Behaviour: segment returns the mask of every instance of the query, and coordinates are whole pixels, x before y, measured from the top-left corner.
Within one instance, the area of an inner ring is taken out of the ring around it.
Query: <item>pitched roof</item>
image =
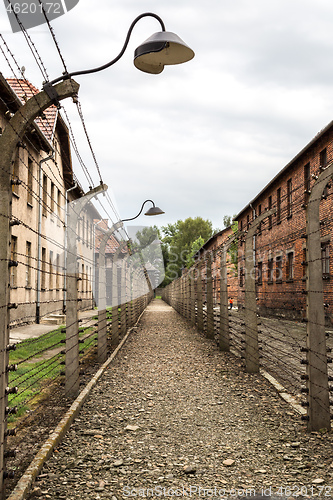
[[[43,145],[42,149],[47,152],[51,151],[55,132],[56,128],[59,135],[59,144],[62,161],[63,174],[66,187],[72,187],[74,182],[73,177],[73,171],[68,128],[55,105],[51,105],[43,113],[41,117],[37,117],[34,121],[34,127]],[[26,79],[6,78],[0,73],[0,93],[2,92],[5,98],[9,110],[15,113],[19,107],[32,97],[38,94],[39,90]],[[83,191],[80,186],[75,194],[80,197]]]
[[[44,111],[42,117],[35,118],[35,122],[48,141],[52,141],[58,114],[58,108],[54,105],[52,105]],[[7,78],[6,80],[17,96],[23,105],[28,99],[39,93],[39,90],[35,87],[27,80],[25,79]]]
[[[330,121],[323,129],[319,131],[311,141],[298,153],[296,155],[285,167],[280,170],[268,184],[258,193],[256,197],[252,199],[250,203],[249,203],[235,216],[233,220],[237,220],[245,211],[249,209],[253,210],[252,206],[263,193],[268,189],[281,177],[285,174],[285,172],[292,168],[299,158],[305,153],[320,139],[329,131],[333,128],[333,121]]]
[[[105,219],[100,220],[102,221],[94,220],[95,226],[95,251],[98,252],[100,247],[101,240],[103,239],[105,233],[108,229],[108,221],[109,220]],[[105,252],[107,254],[115,254],[118,249],[120,245],[119,241],[117,239],[114,235],[110,235],[106,245]],[[127,253],[128,251],[127,246],[121,250],[121,253]],[[103,231],[99,231],[98,229],[99,228]]]

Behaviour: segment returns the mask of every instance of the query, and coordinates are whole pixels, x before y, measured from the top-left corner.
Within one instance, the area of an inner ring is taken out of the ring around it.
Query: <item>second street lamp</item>
[[[124,219],[112,225],[111,229],[105,230],[97,225],[102,234],[99,245],[98,272],[98,358],[99,362],[105,362],[107,351],[107,328],[106,309],[107,305],[106,300],[106,268],[105,255],[107,242],[114,233],[123,227],[123,223],[137,218],[141,215],[144,206],[147,202],[151,202],[153,205],[144,215],[151,216],[159,215],[165,213],[160,208],[155,206],[155,203],[151,200],[145,200],[143,203],[139,212],[134,218]],[[149,278],[141,253],[139,256],[145,278],[150,292],[152,292],[152,287]],[[118,304],[113,305],[113,314],[118,314]],[[120,245],[118,249],[122,249]],[[118,335],[115,336],[118,340]]]
[[[145,200],[143,203],[139,212],[135,217],[126,219],[123,219],[122,222],[125,222],[133,220],[139,217],[141,214],[143,210],[144,205],[148,202],[150,202],[154,205],[144,214],[147,216],[154,216],[164,214],[165,212],[158,207],[156,207],[154,202],[151,200]]]

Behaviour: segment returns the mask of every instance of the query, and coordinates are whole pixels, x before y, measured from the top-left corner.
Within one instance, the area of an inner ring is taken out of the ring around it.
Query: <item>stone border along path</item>
[[[241,366],[240,360],[230,353],[220,353],[216,345],[194,329],[171,308],[157,298],[149,306],[119,354],[104,372],[86,400],[79,414],[61,443],[45,464],[32,492],[41,499],[92,500],[135,498],[269,498],[274,499],[304,497],[333,498],[333,437],[331,433],[307,433],[299,415],[281,398],[268,381],[261,376],[247,374]]]

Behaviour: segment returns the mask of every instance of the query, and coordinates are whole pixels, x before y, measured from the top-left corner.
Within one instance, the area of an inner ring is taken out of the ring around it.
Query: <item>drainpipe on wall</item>
[[[37,256],[37,285],[36,308],[36,323],[39,324],[40,322],[40,309],[41,287],[41,243],[42,231],[41,233],[42,225],[42,210],[43,188],[43,171],[42,164],[47,161],[53,159],[55,151],[52,148],[52,153],[47,157],[43,159],[39,162],[39,201],[38,224],[38,233]]]
[[[68,193],[73,190],[80,186],[76,183],[75,182],[74,186],[66,190],[66,196],[65,217],[65,235],[64,256],[64,284],[63,289],[64,293],[63,298],[63,314],[66,314],[67,289],[67,282],[66,278],[67,274],[67,235],[68,237],[67,230],[67,221],[68,213],[67,206],[69,202],[68,197]]]

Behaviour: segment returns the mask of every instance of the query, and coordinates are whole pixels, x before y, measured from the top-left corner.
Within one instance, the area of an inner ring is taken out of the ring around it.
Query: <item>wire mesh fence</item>
[[[29,416],[30,424],[45,398],[70,401],[78,394],[83,373],[89,365],[103,362],[137,320],[153,296],[152,289],[162,281],[160,248],[153,232],[141,242],[130,239],[121,221],[113,224],[106,205],[110,204],[106,186],[102,183],[85,194],[73,175],[70,160],[68,131],[54,105],[50,111],[51,98],[29,87],[24,80],[10,82],[20,94],[26,96],[26,106],[12,99],[12,89],[6,82],[0,81],[0,119],[3,132],[0,146],[2,153],[0,163],[0,264],[4,285],[0,293],[1,356],[0,411],[2,415],[0,437],[1,496],[5,495],[4,480],[13,479],[16,462],[14,444],[17,450],[22,444],[14,432],[18,420]],[[16,343],[11,342],[11,336],[19,337],[18,331],[24,328],[34,324],[37,331]],[[66,89],[61,97],[77,94],[76,82],[66,82],[61,88]]]
[[[323,288],[323,272],[329,273],[329,263],[322,247],[322,236],[327,228],[313,212],[321,210],[322,192],[332,176],[333,167],[330,163],[315,180],[320,184],[318,193],[314,184],[306,205],[297,207],[293,210],[302,210],[303,224],[298,220],[296,230],[275,232],[273,248],[271,230],[274,217],[278,217],[278,222],[282,223],[281,197],[276,206],[270,205],[261,213],[247,218],[246,225],[235,231],[227,232],[223,241],[208,248],[197,253],[195,264],[188,269],[184,269],[182,275],[167,286],[163,293],[163,298],[209,338],[216,342],[222,351],[231,351],[243,359],[245,369],[250,373],[256,373],[262,368],[269,373],[306,408],[306,414],[301,417],[307,421],[308,429],[330,428],[331,408],[332,403],[329,382],[333,380],[331,352],[332,348],[331,327],[328,321],[330,309],[329,303],[330,291]],[[238,245],[237,253],[238,257],[237,264],[231,262],[228,251],[235,240]]]

